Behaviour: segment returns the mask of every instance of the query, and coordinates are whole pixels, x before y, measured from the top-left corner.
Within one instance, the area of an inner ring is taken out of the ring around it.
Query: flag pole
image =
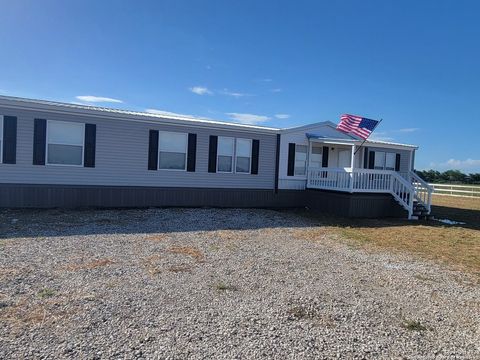
[[[380,123],[384,120],[382,119],[380,119],[372,130],[370,134],[369,134],[367,138],[365,138],[363,142],[361,144],[356,150],[354,153],[355,156],[356,154],[364,144],[367,140],[369,137]]]

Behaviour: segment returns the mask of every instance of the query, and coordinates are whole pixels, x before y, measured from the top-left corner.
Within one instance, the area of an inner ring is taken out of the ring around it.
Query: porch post
[[[354,167],[355,151],[356,145],[354,144],[352,145],[351,158],[351,164],[350,183],[350,193],[353,193],[354,191]]]
[[[312,145],[312,141],[308,140],[309,146],[308,144],[307,158],[306,176],[307,175],[306,187],[308,187],[310,182],[310,167],[311,161]]]

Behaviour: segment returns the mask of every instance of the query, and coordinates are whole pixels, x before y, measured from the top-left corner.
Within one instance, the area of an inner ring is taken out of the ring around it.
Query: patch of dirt
[[[196,260],[198,262],[200,262],[204,260],[204,254],[197,248],[189,246],[182,246],[184,247],[178,246],[174,246],[169,249],[169,252],[176,254],[179,254],[189,256]]]
[[[107,266],[116,263],[112,259],[106,258],[102,259],[98,259],[90,262],[74,264],[70,264],[64,267],[65,269],[69,271],[88,270],[95,269],[95,268]]]

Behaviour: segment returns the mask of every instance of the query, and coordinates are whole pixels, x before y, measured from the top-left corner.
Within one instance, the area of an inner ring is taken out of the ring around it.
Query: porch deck
[[[353,193],[387,193],[392,195],[396,201],[408,211],[409,218],[422,215],[429,215],[431,210],[431,204],[432,188],[427,183],[417,176],[414,172],[402,173],[386,170],[357,169],[347,168],[319,168],[319,169],[308,169],[306,188],[315,189],[337,191]]]

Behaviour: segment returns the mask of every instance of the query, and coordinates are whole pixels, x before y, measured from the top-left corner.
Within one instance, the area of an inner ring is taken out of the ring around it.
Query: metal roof
[[[363,143],[363,140],[359,139],[347,139],[333,138],[315,134],[311,133],[306,133],[306,137],[309,139],[313,139],[322,140],[327,142],[331,142],[344,143],[355,145],[359,145]],[[415,145],[398,143],[382,141],[372,140],[366,140],[363,146],[374,145],[383,145],[399,147],[404,147],[413,149],[417,149],[419,147]]]
[[[211,127],[225,129],[236,129],[242,131],[269,133],[275,133],[296,131],[304,129],[307,130],[313,127],[323,125],[336,128],[336,125],[330,121],[320,122],[284,129],[264,126],[242,124],[208,119],[184,116],[178,116],[167,114],[159,114],[95,106],[46,100],[32,99],[0,95],[0,106],[41,111],[48,111],[106,118],[120,118],[132,121],[148,122],[189,126]],[[366,144],[373,144],[417,148],[417,146],[413,145],[371,140],[367,140]],[[356,143],[361,142],[362,140],[348,134],[352,139],[336,138],[331,138],[327,140]],[[306,136],[310,138],[327,139],[323,136],[314,134],[307,133]]]
[[[63,112],[72,113],[81,115],[122,118],[129,120],[134,120],[154,122],[182,124],[187,125],[208,126],[222,128],[236,128],[240,130],[262,132],[277,132],[281,129],[271,127],[233,123],[193,117],[183,116],[178,116],[167,114],[159,114],[94,106],[72,103],[66,103],[54,101],[22,98],[7,96],[0,96],[0,104],[9,107],[44,111]]]

